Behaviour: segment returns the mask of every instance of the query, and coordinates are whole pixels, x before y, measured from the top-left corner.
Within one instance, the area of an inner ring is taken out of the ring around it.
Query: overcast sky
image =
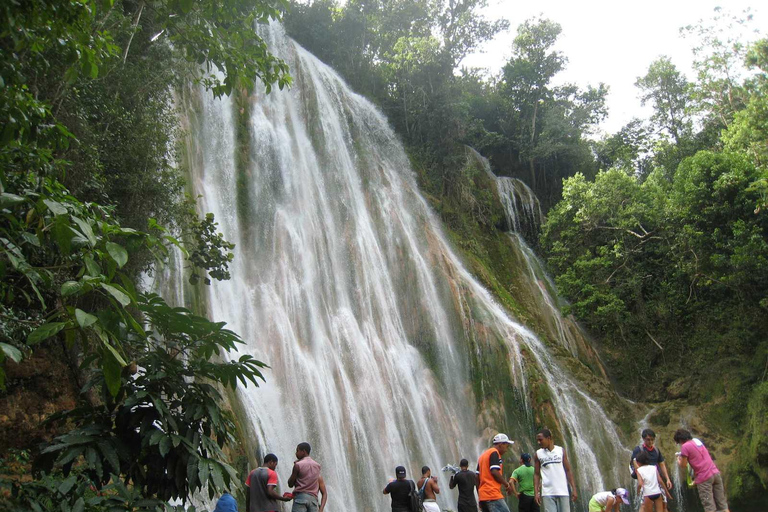
[[[608,99],[609,117],[600,128],[608,133],[615,132],[633,117],[647,117],[648,109],[641,108],[637,90],[634,86],[637,77],[645,74],[651,62],[662,55],[667,55],[691,79],[695,78],[691,69],[693,40],[680,38],[679,28],[713,16],[715,7],[721,6],[736,14],[751,6],[754,19],[749,28],[759,30],[763,37],[768,36],[768,9],[763,2],[739,0],[648,0],[642,1],[610,0],[526,0],[488,0],[487,15],[492,18],[502,17],[510,21],[510,31],[501,34],[483,47],[484,53],[476,53],[466,58],[462,65],[486,68],[496,74],[510,57],[512,42],[519,24],[539,14],[559,23],[563,30],[556,47],[569,59],[566,70],[558,74],[557,83],[572,82],[582,86],[604,82],[611,88]],[[748,39],[756,39],[756,35],[749,33]]]

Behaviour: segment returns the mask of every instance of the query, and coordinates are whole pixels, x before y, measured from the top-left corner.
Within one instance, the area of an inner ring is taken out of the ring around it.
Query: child
[[[629,506],[629,492],[623,488],[617,488],[610,491],[600,492],[592,496],[589,503],[589,512],[619,512],[621,502]]]
[[[638,495],[642,489],[643,501],[641,510],[645,512],[652,512],[655,506],[655,512],[662,512],[664,506],[662,498],[662,493],[666,494],[668,500],[672,501],[672,498],[663,482],[656,466],[649,464],[650,460],[646,452],[642,451],[635,460],[639,466],[637,469],[638,485]]]

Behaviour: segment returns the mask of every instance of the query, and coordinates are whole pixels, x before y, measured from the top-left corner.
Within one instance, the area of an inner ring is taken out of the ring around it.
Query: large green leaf
[[[44,199],[43,202],[49,209],[55,215],[67,215],[68,211],[65,206],[58,202],[53,200],[48,199]]]
[[[9,193],[0,193],[0,208],[6,208],[25,201],[24,197]]]
[[[126,366],[126,363],[127,364],[123,358],[117,351],[114,346],[108,343],[104,343],[104,345],[108,352],[112,354],[112,356],[117,362],[121,367]]]
[[[102,283],[101,287],[113,296],[121,305],[126,306],[131,303],[131,298],[123,291],[118,288],[117,285],[113,285]]]
[[[127,263],[128,259],[128,254],[126,250],[121,245],[111,242],[107,242],[106,245],[107,250],[112,258],[117,264],[121,268]]]
[[[96,245],[97,240],[92,228],[88,222],[84,220],[77,217],[72,217],[77,224],[80,228],[83,234],[87,237],[88,241],[92,247]]]
[[[1,342],[0,343],[0,348],[5,355],[18,364],[20,362],[23,356],[22,352],[14,346]]]
[[[98,318],[95,316],[78,309],[75,310],[75,315],[78,323],[82,328],[86,328],[98,321]]]
[[[122,359],[110,344],[105,344],[105,349],[102,364],[102,369],[105,381],[110,394],[114,397],[118,394],[121,386],[121,371],[125,363],[121,364]]]
[[[52,323],[47,323],[39,327],[27,336],[27,342],[30,346],[38,343],[53,336],[66,327],[67,323],[65,322],[50,322]]]
[[[76,483],[77,479],[76,475],[72,475],[63,481],[59,486],[58,490],[62,495],[66,495],[72,488]]]
[[[166,435],[161,438],[159,444],[159,451],[161,456],[164,457],[169,453],[171,446],[171,439]]]
[[[86,270],[88,274],[93,277],[99,277],[101,274],[101,268],[96,262],[92,256],[87,255],[82,259],[84,259]]]
[[[62,284],[60,294],[61,292],[62,297],[67,297],[76,293],[79,292],[82,287],[82,283],[77,281],[67,281]]]

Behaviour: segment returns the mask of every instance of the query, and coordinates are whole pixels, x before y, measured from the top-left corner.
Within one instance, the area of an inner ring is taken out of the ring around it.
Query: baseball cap
[[[508,435],[501,433],[496,434],[493,439],[493,444],[514,444],[514,441],[509,440]]]
[[[530,463],[531,457],[532,456],[528,453],[523,453],[521,456],[521,460],[525,463],[527,464]]]
[[[395,474],[398,476],[405,476],[406,474],[406,469],[402,466],[397,466],[395,469]]]
[[[630,504],[629,497],[629,493],[626,489],[622,488],[617,488],[615,494],[616,496],[620,497],[624,504],[628,505]]]

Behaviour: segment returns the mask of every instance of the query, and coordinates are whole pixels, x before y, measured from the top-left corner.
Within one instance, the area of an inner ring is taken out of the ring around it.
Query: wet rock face
[[[0,453],[7,453],[8,449],[29,449],[44,441],[52,439],[57,434],[51,426],[40,426],[49,415],[75,407],[78,391],[78,387],[72,378],[72,374],[66,362],[67,358],[54,347],[49,350],[39,350],[21,364],[10,362],[6,365],[7,379],[7,388],[0,396]]]
[[[667,388],[667,394],[670,399],[678,399],[687,397],[689,393],[691,383],[689,378],[685,377],[681,377],[673,381]]]

